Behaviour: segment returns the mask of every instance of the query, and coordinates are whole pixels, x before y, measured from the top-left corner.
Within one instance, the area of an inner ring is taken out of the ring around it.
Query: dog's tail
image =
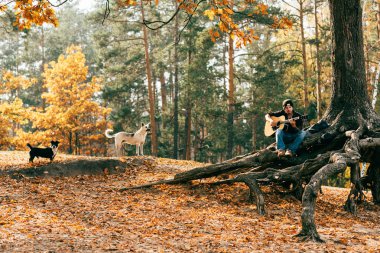
[[[111,129],[107,129],[105,132],[106,137],[109,138],[113,138],[116,136],[114,135],[109,134],[114,131]]]
[[[31,150],[32,148],[32,147],[28,142],[27,145]]]

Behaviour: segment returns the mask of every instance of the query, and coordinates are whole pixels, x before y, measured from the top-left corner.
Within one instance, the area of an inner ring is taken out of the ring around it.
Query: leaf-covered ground
[[[300,244],[294,236],[300,229],[301,202],[289,197],[281,197],[270,188],[264,188],[266,200],[267,215],[261,216],[257,215],[255,205],[247,202],[248,194],[247,188],[243,183],[227,186],[212,186],[200,184],[206,180],[184,185],[164,185],[142,190],[133,190],[120,193],[117,189],[128,186],[171,177],[176,173],[201,165],[194,162],[147,157],[143,157],[140,165],[128,169],[126,173],[114,175],[63,177],[49,178],[26,178],[12,179],[7,176],[0,177],[0,252],[192,252],[361,252],[380,252],[380,207],[369,204],[359,207],[357,217],[347,213],[341,208],[348,194],[348,189],[324,187],[323,194],[318,199],[316,218],[317,228],[326,243],[322,244],[308,242]],[[0,169],[5,170],[28,167],[28,152],[0,152]],[[60,162],[77,157],[59,155],[55,162]],[[45,164],[48,162],[41,159],[36,164]],[[371,199],[370,192],[366,196]]]

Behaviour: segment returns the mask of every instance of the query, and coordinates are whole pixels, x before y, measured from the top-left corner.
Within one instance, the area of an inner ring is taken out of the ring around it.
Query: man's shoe
[[[285,156],[285,150],[278,150],[277,154],[279,158],[280,157]]]
[[[292,151],[291,150],[287,150],[285,153],[285,157],[286,156],[292,157],[293,155]]]

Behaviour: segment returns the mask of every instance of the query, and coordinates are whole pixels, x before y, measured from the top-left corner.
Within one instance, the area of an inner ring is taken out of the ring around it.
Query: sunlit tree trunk
[[[173,122],[174,126],[173,135],[173,157],[174,159],[178,159],[178,147],[179,139],[178,141],[179,136],[178,131],[179,133],[178,107],[179,83],[179,77],[178,79],[179,72],[179,68],[178,64],[179,60],[178,55],[178,32],[179,26],[178,15],[176,15],[175,20],[175,31],[174,60],[174,69],[175,67],[174,74],[174,107],[173,114],[174,112]],[[175,2],[176,8],[178,8],[178,4],[176,0]]]
[[[225,97],[229,96],[227,94],[227,63],[226,58],[227,60],[228,45],[227,40],[223,39],[223,61],[222,59],[223,65],[223,87],[224,95]]]
[[[148,82],[148,86],[149,106],[150,121],[151,133],[151,143],[152,154],[153,156],[157,156],[157,134],[155,116],[155,102],[154,91],[152,85],[152,75],[149,57],[149,52],[148,35],[146,26],[143,26],[144,46],[145,52],[146,70]],[[143,1],[141,1],[141,17],[143,22],[145,18],[144,15]]]
[[[377,7],[378,5],[377,15],[376,13],[377,21],[377,37],[379,42],[380,38],[380,2],[378,2]]]
[[[234,64],[233,60],[234,56],[233,40],[230,35],[229,37],[228,58],[229,67],[228,76],[229,89],[228,92],[228,107],[227,128],[227,159],[233,158],[232,157],[233,153],[234,141],[234,115],[235,97],[234,90],[235,92],[234,79]]]
[[[174,95],[174,72],[173,65],[174,61],[172,53],[172,50],[169,50],[169,56],[168,56],[170,64],[169,75],[169,98],[168,96],[170,103],[173,103]],[[174,46],[176,46],[175,44]]]
[[[378,90],[378,84],[380,73],[380,63],[379,61],[377,68],[374,81],[372,85],[373,85],[372,102],[372,108],[375,109],[377,100]]]
[[[300,8],[299,10],[300,18],[300,25],[301,37],[302,53],[303,65],[303,69],[304,97],[304,110],[306,111],[308,107],[309,103],[308,98],[308,77],[307,60],[306,45],[306,41],[304,31],[304,0],[299,0],[299,4]]]
[[[190,160],[191,158],[191,134],[192,108],[191,93],[190,95],[191,80],[189,79],[190,73],[188,73],[188,84],[186,90],[186,98],[185,127],[185,136],[184,145],[185,143],[184,152],[184,159],[186,160]],[[192,39],[194,38],[190,37],[188,40],[188,72],[190,72],[190,68],[192,61],[192,51],[191,51],[193,46]]]
[[[380,73],[380,62],[379,60],[375,75],[375,78],[373,84],[374,91],[373,93],[372,106],[375,110],[377,100],[378,88],[378,84]],[[378,43],[380,40],[380,2],[378,2],[377,5],[378,8],[376,16],[377,22],[377,37]],[[377,54],[380,55],[380,53]]]
[[[185,135],[186,133],[185,140],[185,151],[184,156],[185,160],[190,160],[191,158],[191,131],[192,123],[191,125],[192,115],[192,110],[191,105],[188,105],[186,109],[186,114],[185,131]]]
[[[321,64],[320,59],[319,44],[320,44],[318,24],[318,11],[317,4],[318,0],[314,0],[315,22],[315,29],[316,49],[316,56],[317,76],[316,88],[317,106],[317,112],[318,119],[319,121],[322,117],[321,100]]]
[[[194,117],[195,121],[194,126],[194,133],[193,152],[194,160],[197,160],[197,156],[199,151],[200,141],[200,130],[198,119],[196,115]]]
[[[362,20],[363,26],[364,51],[365,59],[366,78],[366,82],[369,83],[371,82],[371,74],[370,69],[371,65],[370,62],[369,53],[371,45],[368,43],[367,28],[368,30],[367,21],[368,23],[367,18],[368,13],[367,10],[367,2],[366,0],[362,0],[362,4],[363,14],[362,13],[363,22]],[[368,87],[371,92],[372,87],[370,85],[369,87]]]
[[[257,116],[259,115],[253,115],[251,119],[252,133],[252,151],[256,151],[257,147],[257,122],[256,124]]]
[[[44,28],[42,25],[41,30],[41,63],[40,70],[42,74],[44,70],[44,66],[46,62],[45,57],[45,39],[44,32]],[[39,88],[40,95],[45,92],[47,92],[47,89],[44,87],[42,77],[39,82],[40,87]],[[42,109],[45,110],[46,106],[46,102],[44,98],[41,98],[42,102],[41,103]]]
[[[166,112],[167,108],[167,91],[166,82],[164,74],[164,70],[162,70],[160,74],[161,91],[162,110],[164,112]]]
[[[161,85],[161,90],[160,88],[161,94],[161,99],[162,105],[161,109],[162,113],[162,128],[165,129],[166,127],[166,119],[165,119],[167,108],[167,91],[166,82],[164,74],[164,70],[162,69],[160,72],[160,77],[159,77]]]

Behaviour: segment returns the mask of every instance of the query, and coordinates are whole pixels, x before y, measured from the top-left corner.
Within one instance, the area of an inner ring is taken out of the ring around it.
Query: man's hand
[[[267,115],[266,113],[265,118],[268,122],[269,122],[272,127],[277,126],[277,123],[273,121],[273,120],[268,113]]]
[[[289,119],[289,122],[293,128],[296,128],[296,120],[292,119]]]

